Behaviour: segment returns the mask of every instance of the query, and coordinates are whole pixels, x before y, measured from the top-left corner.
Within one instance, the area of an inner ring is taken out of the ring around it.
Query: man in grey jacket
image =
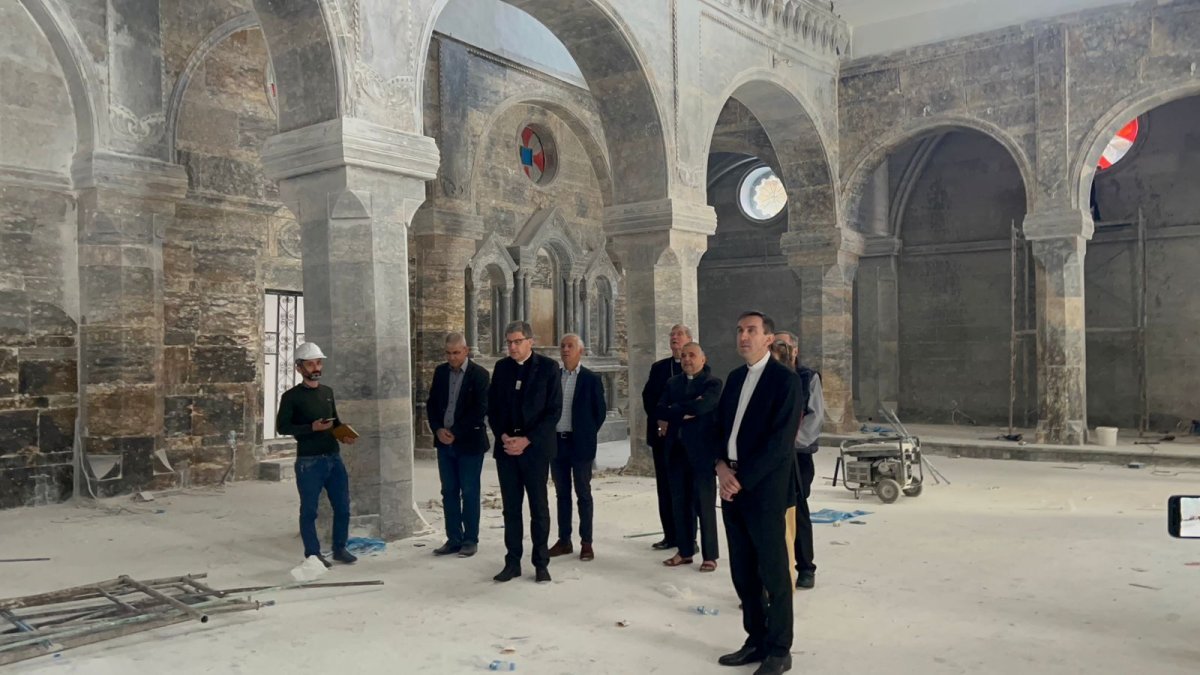
[[[815,477],[814,454],[819,450],[818,441],[825,415],[825,404],[822,391],[820,373],[800,363],[796,337],[790,333],[782,331],[776,334],[776,340],[782,340],[792,346],[796,356],[794,367],[801,380],[802,416],[795,443],[798,473],[798,491],[796,512],[796,533],[794,548],[797,575],[796,588],[809,589],[815,587],[815,571],[812,521],[807,501],[811,493],[811,486]]]

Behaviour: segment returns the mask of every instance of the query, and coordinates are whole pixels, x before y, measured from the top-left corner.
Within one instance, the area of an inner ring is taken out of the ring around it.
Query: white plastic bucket
[[[1112,447],[1117,444],[1117,438],[1118,428],[1114,427],[1097,427],[1095,430],[1095,436],[1094,443],[1099,446]]]

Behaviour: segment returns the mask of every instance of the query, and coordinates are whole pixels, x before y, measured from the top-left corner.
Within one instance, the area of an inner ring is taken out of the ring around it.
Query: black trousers
[[[785,510],[763,511],[752,503],[742,503],[736,495],[734,500],[722,502],[722,514],[727,534],[731,575],[736,591],[743,606],[743,626],[748,636],[745,644],[764,650],[771,656],[783,656],[789,654],[793,639],[793,591],[785,539]]]
[[[502,454],[496,458],[496,462],[502,497],[506,553],[505,559],[506,565],[519,565],[523,554],[524,527],[523,522],[523,500],[528,497],[530,512],[530,523],[532,550],[532,562],[535,567],[545,567],[549,564],[548,543],[550,524],[547,487],[550,460],[527,449],[524,455],[514,456]]]
[[[659,514],[664,536],[663,539],[670,547],[678,544],[675,534],[675,522],[673,514],[669,474],[664,444],[661,439],[657,439],[651,444],[655,474]]]
[[[796,572],[801,573],[815,573],[816,569],[814,561],[813,529],[808,501],[811,494],[811,487],[815,477],[815,469],[813,456],[812,452],[801,452],[797,451],[798,469],[798,497],[795,515],[796,527],[796,535],[794,545],[794,552],[796,564]]]
[[[680,557],[689,558],[695,556],[695,544],[698,520],[701,537],[702,560],[718,560],[719,552],[715,503],[716,499],[716,480],[714,471],[700,472],[695,470],[682,444],[676,444],[672,449],[668,458],[668,468],[672,501],[672,510],[675,521],[674,531],[678,534],[676,544]]]
[[[573,438],[560,436],[558,440],[558,452],[551,464],[551,474],[555,485],[557,506],[558,539],[570,543],[572,532],[572,482],[578,501],[580,538],[583,543],[593,543],[593,523],[594,507],[591,490],[591,484],[593,459],[572,459],[574,444]]]

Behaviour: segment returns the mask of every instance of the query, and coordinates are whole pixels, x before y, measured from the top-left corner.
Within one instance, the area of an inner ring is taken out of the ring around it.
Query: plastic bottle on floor
[[[495,660],[489,664],[488,669],[492,671],[516,671],[516,666],[515,662]]]
[[[708,608],[704,606],[696,606],[695,611],[699,614],[712,616],[716,616],[719,614],[719,610],[715,608]]]

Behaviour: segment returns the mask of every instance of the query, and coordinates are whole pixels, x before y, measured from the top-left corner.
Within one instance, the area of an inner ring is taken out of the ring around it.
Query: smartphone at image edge
[[[1168,531],[1171,536],[1177,538],[1200,538],[1200,496],[1175,495],[1169,498],[1168,507]]]

